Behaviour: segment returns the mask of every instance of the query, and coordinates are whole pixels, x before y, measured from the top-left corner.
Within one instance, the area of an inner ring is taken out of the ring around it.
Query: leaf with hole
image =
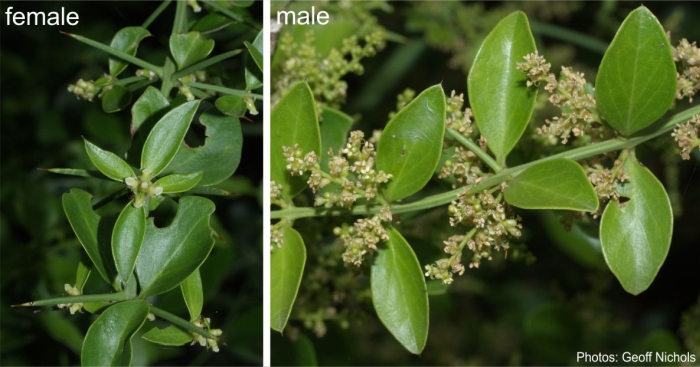
[[[414,354],[420,354],[424,348],[427,340],[429,324],[429,310],[427,289],[423,272],[416,256],[411,247],[396,229],[392,227],[388,229],[389,240],[380,245],[371,268],[371,291],[374,307],[380,320],[402,346]]]
[[[86,139],[84,139],[85,148],[89,158],[98,170],[106,176],[116,181],[123,182],[125,178],[134,177],[135,174],[129,164],[127,163],[115,154],[105,150],[103,150],[90,142]]]
[[[113,38],[110,44],[112,48],[122,51],[130,55],[135,56],[140,42],[145,38],[151,36],[150,32],[143,27],[124,27],[118,31]],[[109,60],[109,72],[111,77],[116,77],[126,69],[129,63],[117,58],[111,57]]]
[[[151,176],[155,176],[164,170],[173,159],[181,146],[184,137],[199,105],[200,101],[192,101],[183,104],[173,109],[164,115],[155,125],[148,136],[144,144],[141,160],[141,169],[150,171]]]
[[[156,228],[152,217],[147,223],[145,236],[141,250],[136,263],[136,270],[141,288],[140,296],[145,297],[163,293],[176,287],[196,270],[206,259],[214,244],[208,218],[214,212],[215,206],[210,200],[199,197],[188,196],[180,199],[177,213],[171,224],[164,228]]]
[[[89,328],[83,342],[81,353],[81,366],[122,366],[131,364],[132,354],[131,339],[144,323],[149,312],[149,304],[144,300],[131,300],[114,304],[105,310]]]
[[[199,32],[192,32],[185,34],[172,34],[169,43],[171,52],[179,70],[180,70],[197,62],[203,60],[210,54],[214,47],[214,40],[204,40],[202,36]]]
[[[431,178],[440,158],[445,129],[446,103],[444,92],[440,85],[435,85],[425,90],[395,115],[387,125],[382,134],[377,147],[377,169],[393,176],[383,189],[382,193],[387,200],[392,201],[402,199],[411,195],[423,188]]]
[[[201,114],[198,121],[206,128],[204,145],[196,147],[190,147],[182,145],[168,167],[163,173],[167,174],[174,173],[188,173],[203,170],[203,176],[197,185],[211,185],[219,183],[228,178],[235,172],[240,162],[243,144],[243,139],[240,122],[237,118],[223,115],[214,107]]]
[[[275,246],[272,251],[270,257],[270,298],[271,302],[270,315],[271,328],[282,333],[286,325],[298,292],[302,277],[306,259],[306,247],[299,233],[291,227],[286,227],[282,229],[283,233],[283,243],[281,248]]]
[[[522,62],[525,55],[536,51],[535,44],[529,25],[527,16],[522,11],[515,11],[501,20],[485,39],[478,52],[468,76],[468,90],[469,100],[479,131],[485,138],[488,146],[500,163],[504,163],[507,155],[514,147],[522,135],[532,115],[536,100],[537,90],[526,86],[528,78],[524,73],[516,68],[516,62]]]
[[[670,43],[662,26],[653,14],[645,6],[641,6],[627,16],[603,57],[596,80],[596,100],[601,116],[615,129],[626,136],[630,135],[648,126],[660,118],[672,106],[676,93],[676,68]]]
[[[529,167],[509,181],[504,193],[505,200],[511,205],[525,209],[556,209],[594,212],[598,210],[599,201],[596,192],[581,166],[572,160],[563,158],[559,158],[542,162]]]
[[[306,180],[300,176],[292,177],[287,167],[287,162],[284,156],[282,146],[293,148],[296,143],[305,154],[312,151],[320,157],[321,143],[319,125],[317,120],[316,107],[313,95],[309,87],[305,82],[295,84],[273,109],[271,114],[270,159],[270,179],[283,186],[282,196],[289,199],[299,194],[306,187]]]
[[[601,219],[600,239],[604,257],[610,269],[627,292],[636,295],[644,291],[651,285],[666,257],[670,246],[673,226],[672,208],[667,194],[663,186],[648,168],[642,167],[633,155],[624,162],[623,170],[630,178],[617,189],[621,196],[621,201],[610,200]]]

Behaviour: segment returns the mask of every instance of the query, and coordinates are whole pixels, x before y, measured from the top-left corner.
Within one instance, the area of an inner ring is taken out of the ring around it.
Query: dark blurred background
[[[115,191],[120,185],[95,179],[59,175],[37,170],[41,168],[63,167],[93,169],[84,151],[81,136],[106,149],[122,154],[129,148],[130,107],[113,115],[103,112],[98,98],[91,102],[76,99],[66,88],[80,79],[95,80],[108,71],[106,54],[59,33],[64,30],[108,44],[116,31],[124,27],[141,25],[161,3],[152,1],[107,2],[3,2],[0,42],[1,143],[0,250],[1,260],[0,355],[1,365],[78,365],[82,337],[96,316],[88,313],[71,315],[66,311],[47,311],[36,314],[29,308],[10,308],[11,304],[64,295],[63,284],[74,284],[76,267],[82,250],[63,213],[60,196],[75,186],[92,193],[97,200]],[[260,197],[262,174],[262,117],[261,113],[251,121],[243,121],[244,145],[240,166],[232,178],[222,183],[220,187],[242,194],[231,198],[214,198],[217,209],[212,223],[221,237],[202,269],[205,302],[203,314],[211,318],[213,327],[223,329],[225,343],[217,354],[198,346],[160,347],[134,336],[134,365],[262,365],[262,215]],[[162,66],[176,8],[173,2],[148,29],[155,36],[147,38],[140,44],[138,56]],[[14,11],[73,11],[79,13],[80,21],[78,26],[8,26],[4,12],[10,5]],[[256,32],[233,24],[226,31],[212,34],[217,43],[212,55],[242,47],[242,39],[254,39]],[[188,313],[177,288],[151,301],[183,317]],[[235,58],[224,65],[233,74],[228,87],[244,89],[242,60]],[[246,10],[261,24],[262,2],[257,2]],[[94,273],[86,287],[86,292],[103,290]],[[136,69],[130,66],[121,77],[131,77]],[[204,132],[198,130],[188,141],[195,142]],[[236,34],[240,37],[220,37],[221,34]],[[141,94],[135,92],[133,102]]]
[[[690,161],[682,161],[670,133],[637,149],[639,158],[665,184],[674,207],[674,233],[668,257],[651,287],[636,297],[625,292],[605,264],[597,237],[598,220],[576,224],[571,232],[565,232],[559,222],[563,213],[517,210],[523,218],[522,255],[519,260],[510,251],[507,262],[499,255],[458,277],[445,293],[430,286],[430,331],[423,355],[413,357],[398,344],[377,318],[366,292],[369,283],[366,271],[350,276],[356,285],[345,301],[338,304],[314,296],[325,283],[313,280],[322,262],[333,274],[348,274],[352,270],[327,267],[329,249],[338,245],[330,230],[343,219],[330,219],[321,225],[318,218],[297,223],[310,253],[297,303],[284,337],[272,331],[272,365],[317,363],[323,365],[576,365],[576,352],[621,354],[625,351],[635,352],[660,351],[696,354],[696,366],[700,361],[700,153],[696,150]],[[348,98],[342,110],[360,120],[353,128],[363,130],[366,136],[386,125],[388,113],[396,109],[396,96],[408,87],[418,92],[440,82],[448,95],[451,90],[466,94],[467,71],[483,39],[499,20],[516,9],[527,13],[540,54],[552,63],[552,71],[558,75],[563,64],[585,73],[588,83],[595,83],[596,72],[604,51],[625,17],[642,2],[445,2],[388,2],[393,11],[372,10],[379,23],[389,31],[406,37],[405,43],[391,42],[375,57],[364,60],[365,74],[348,76]],[[444,256],[442,241],[453,234],[444,207],[404,217],[398,227],[415,250],[422,266]],[[674,48],[682,38],[700,41],[700,2],[649,2],[643,2],[671,34]],[[535,159],[530,148],[536,127],[560,113],[545,101],[547,93],[540,89],[541,102],[523,139],[509,157],[509,166]],[[350,317],[342,320],[323,319],[327,331],[319,339],[317,323],[308,321],[311,317],[299,302],[320,308],[333,306],[339,314],[349,311]],[[449,190],[449,185],[434,179],[421,194],[426,196]],[[568,29],[586,37],[587,45],[570,43],[565,33]],[[679,100],[669,116],[699,102],[697,97],[692,104]],[[528,265],[528,251],[537,261]],[[317,11],[324,8],[323,3],[316,3]]]

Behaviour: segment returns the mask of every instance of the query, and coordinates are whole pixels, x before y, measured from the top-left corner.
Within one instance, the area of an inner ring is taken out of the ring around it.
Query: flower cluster
[[[375,160],[376,152],[373,144],[364,140],[364,134],[360,131],[353,131],[345,147],[339,151],[339,155],[336,156],[329,150],[328,171],[322,170],[315,152],[310,152],[305,155],[296,143],[294,147],[283,147],[284,156],[288,163],[287,168],[293,176],[299,176],[308,171],[310,175],[307,183],[316,195],[314,205],[329,208],[335,205],[349,209],[357,199],[363,197],[368,200],[372,199],[377,196],[379,185],[389,181],[391,175],[375,169]],[[322,194],[320,190],[330,184],[337,185],[338,190],[325,190]]]
[[[478,268],[482,259],[491,260],[493,251],[507,250],[510,246],[508,242],[509,237],[517,238],[521,236],[521,230],[520,217],[508,215],[501,196],[494,197],[492,193],[486,190],[477,194],[469,194],[467,189],[447,208],[450,216],[450,225],[455,226],[462,224],[472,228],[468,234],[453,236],[444,242],[445,246],[444,251],[451,256],[446,259],[440,259],[433,265],[427,265],[425,275],[433,279],[441,279],[445,284],[449,284],[453,281],[452,274],[463,274],[465,267],[461,263],[462,250],[467,247],[473,254],[468,266],[472,268]]]
[[[460,146],[455,146],[455,152],[452,156],[453,159],[449,159],[445,161],[441,170],[437,177],[443,179],[451,176],[455,177],[459,186],[470,186],[478,183],[490,175],[484,171],[484,168],[482,163],[473,152]],[[454,183],[453,188],[456,188],[458,185]]]
[[[694,116],[684,124],[678,124],[674,129],[672,135],[681,149],[681,158],[685,160],[690,160],[690,154],[693,149],[700,147],[700,114]]]
[[[450,128],[460,133],[466,137],[468,137],[473,133],[472,122],[473,114],[471,108],[462,109],[464,102],[463,94],[456,95],[456,93],[453,89],[451,96],[447,99],[446,114],[447,116],[446,121],[446,125]]]
[[[91,102],[98,93],[100,92],[101,88],[96,86],[93,81],[84,81],[83,79],[79,79],[75,84],[70,84],[67,89],[70,92],[75,94],[79,98],[87,100]]]
[[[587,91],[587,84],[583,73],[577,72],[568,67],[562,67],[559,79],[557,79],[553,73],[549,73],[551,66],[542,56],[535,52],[525,56],[525,62],[516,63],[517,68],[523,71],[528,77],[527,86],[538,85],[539,82],[546,82],[544,89],[552,95],[548,98],[552,104],[561,109],[563,115],[546,120],[545,125],[537,129],[538,134],[552,136],[561,140],[562,144],[566,144],[571,135],[578,137],[588,135],[597,139],[608,139],[610,133],[599,121],[596,102],[591,92]]]
[[[397,97],[396,111],[390,112],[388,116],[390,120],[402,109],[415,98],[416,93],[413,89],[407,88],[400,94]]]
[[[388,240],[388,235],[383,223],[392,221],[392,216],[389,206],[382,207],[381,212],[369,218],[358,219],[351,228],[346,223],[341,227],[334,228],[333,232],[342,239],[345,247],[345,251],[342,256],[344,262],[350,264],[357,266],[361,265],[365,254],[372,252],[377,250],[377,245],[381,242]]]
[[[272,99],[274,104],[295,83],[299,81],[306,81],[313,92],[316,100],[331,107],[338,108],[345,102],[347,90],[347,83],[341,79],[348,73],[360,75],[365,71],[360,61],[366,57],[371,57],[385,47],[385,40],[382,32],[377,31],[365,36],[363,46],[355,36],[344,39],[340,49],[332,49],[326,54],[319,53],[315,46],[315,37],[313,32],[307,32],[303,43],[299,44],[295,42],[291,34],[287,32],[282,35],[278,44],[278,50],[283,61],[279,63],[280,71],[271,75],[279,77],[273,81],[276,91]]]
[[[59,304],[56,306],[60,309],[68,307],[71,314],[74,314],[79,311],[83,309],[83,303],[69,303],[65,304]],[[78,296],[83,293],[76,287],[70,286],[70,284],[65,284],[64,287],[65,291],[71,296]]]
[[[125,182],[128,187],[134,194],[134,206],[138,208],[144,205],[152,197],[156,197],[161,195],[163,191],[163,187],[153,184],[151,181],[151,172],[147,169],[145,169],[140,177],[126,177]]]
[[[191,345],[198,343],[202,346],[207,346],[205,347],[210,348],[215,352],[219,352],[219,348],[216,339],[211,338],[207,338],[195,332],[191,332],[193,339]],[[210,318],[201,318],[192,322],[192,324],[200,328],[205,328],[212,336],[218,337],[222,335],[222,329],[210,329]]]
[[[692,104],[694,94],[700,89],[700,50],[695,42],[691,43],[685,38],[680,41],[678,46],[673,50],[674,60],[681,63],[681,71],[677,76],[677,99],[682,99],[687,96]]]

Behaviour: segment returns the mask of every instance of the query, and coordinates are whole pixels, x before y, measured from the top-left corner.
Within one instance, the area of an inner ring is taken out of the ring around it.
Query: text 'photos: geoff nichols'
[[[263,3],[254,1],[58,2],[2,2],[1,63],[2,79],[2,206],[0,220],[2,228],[2,348],[0,355],[3,365],[261,365],[263,361],[262,201],[262,89]]]
[[[700,285],[687,279],[697,279],[699,253],[700,176],[693,174],[700,160],[700,97],[699,3],[685,2],[508,2],[272,1],[271,5],[270,188],[271,364],[276,365],[449,365],[694,364],[700,360]]]

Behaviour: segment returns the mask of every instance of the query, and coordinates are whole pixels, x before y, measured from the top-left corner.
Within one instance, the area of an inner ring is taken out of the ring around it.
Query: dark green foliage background
[[[517,260],[516,250],[509,252],[507,262],[498,253],[493,262],[482,262],[480,269],[470,269],[450,286],[446,295],[430,296],[430,328],[427,345],[421,356],[412,356],[394,339],[378,320],[370,302],[355,304],[369,282],[368,273],[355,271],[358,293],[348,294],[345,303],[331,305],[339,308],[350,307],[355,310],[348,330],[341,329],[336,322],[327,321],[328,333],[319,339],[295,317],[294,309],[288,327],[297,328],[302,335],[295,344],[290,341],[291,332],[272,333],[272,365],[310,363],[314,349],[319,365],[565,365],[575,362],[576,351],[611,353],[658,351],[686,353],[681,324],[683,312],[699,307],[700,277],[697,269],[700,262],[700,154],[696,151],[689,161],[682,161],[677,153],[668,153],[675,143],[669,133],[638,149],[638,157],[665,185],[677,210],[682,208],[682,215],[675,218],[672,243],[668,257],[651,287],[637,297],[626,293],[606,266],[601,253],[593,254],[598,267],[585,266],[585,259],[568,255],[553,238],[556,228],[560,228],[557,217],[550,221],[542,212],[518,210],[523,219],[523,241],[538,259],[531,266]],[[461,67],[454,69],[447,67],[451,55],[427,44],[422,33],[409,30],[407,24],[420,18],[411,2],[391,2],[393,13],[374,12],[381,25],[408,38],[406,45],[392,42],[375,57],[366,59],[364,76],[348,76],[348,102],[341,110],[362,119],[352,128],[364,130],[366,136],[385,126],[388,113],[395,110],[396,96],[407,87],[419,92],[440,81],[445,91],[466,92],[466,74]],[[531,21],[553,24],[585,34],[609,43],[626,15],[642,4],[638,2],[582,2],[568,18],[546,18],[547,11],[558,8],[562,3],[543,2],[537,12],[529,2],[484,2],[485,14],[468,20],[481,27],[494,23],[514,9],[524,9]],[[455,232],[447,223],[446,209],[442,207],[419,214],[402,216],[397,228],[411,244],[423,266],[444,255],[442,241]],[[566,46],[564,41],[534,32],[539,52],[553,63],[552,72],[559,74],[562,63],[584,73],[587,80],[593,84],[603,54],[576,46]],[[700,41],[700,4],[696,2],[643,2],[666,27],[673,23],[673,47],[683,37]],[[315,260],[335,238],[331,232],[342,220],[313,218],[298,221],[295,227],[300,229],[309,252],[304,279],[314,277]],[[550,105],[535,112],[530,126],[509,158],[509,166],[536,159],[541,154],[549,155],[564,147],[541,151],[531,150],[533,129],[559,113]],[[432,22],[434,28],[442,27],[445,39],[458,33],[456,24],[447,22],[441,17],[423,12],[420,16]],[[449,185],[434,178],[419,196],[427,196],[450,190]],[[464,45],[475,54],[484,33]],[[584,229],[596,237],[599,219]],[[689,107],[687,100],[678,103],[669,115]],[[318,292],[303,283],[299,295]],[[435,6],[445,9],[454,4],[439,1]],[[700,360],[700,351],[695,349],[696,361]],[[355,217],[344,219],[351,224]]]
[[[36,168],[63,167],[94,169],[84,151],[81,135],[103,148],[121,154],[129,148],[130,109],[112,115],[104,113],[97,98],[92,103],[78,99],[65,89],[80,78],[95,80],[108,71],[106,54],[58,33],[64,31],[83,35],[107,44],[119,28],[141,24],[160,3],[156,2],[2,2],[1,51],[1,189],[0,241],[2,298],[0,302],[0,360],[2,365],[78,365],[81,338],[96,316],[88,313],[71,315],[66,311],[46,311],[35,315],[30,308],[10,308],[11,304],[42,298],[65,295],[64,283],[74,284],[76,266],[82,249],[65,218],[60,200],[62,194],[77,186],[101,198],[120,188],[118,183],[51,174]],[[262,364],[262,215],[259,192],[262,175],[262,115],[258,115],[255,122],[242,121],[244,136],[243,158],[234,178],[225,182],[223,188],[243,194],[232,198],[216,199],[215,228],[225,242],[218,240],[210,258],[202,267],[205,298],[204,315],[211,318],[213,327],[223,329],[225,344],[217,354],[198,346],[164,347],[134,340],[134,365],[251,365]],[[8,26],[4,12],[10,5],[17,11],[60,11],[61,7],[79,13],[80,23],[76,27]],[[174,2],[149,28],[153,36],[142,41],[138,56],[160,66],[167,48],[175,7]],[[233,25],[240,38],[219,39],[216,32],[213,37],[217,42],[213,55],[243,46],[243,39],[254,39],[256,31]],[[188,319],[180,289],[176,289],[154,300],[155,304]],[[236,57],[223,64],[223,74],[233,77],[223,83],[232,88],[244,88],[242,57]],[[156,213],[158,226],[166,225],[172,217],[174,205],[166,205]],[[92,293],[110,291],[100,285],[99,276],[95,271],[85,290]],[[191,145],[200,145],[205,131],[197,122],[196,133],[185,140]],[[262,4],[258,2],[249,9],[255,19],[261,19]],[[116,213],[123,202],[106,205],[102,213]],[[136,69],[130,66],[121,77],[131,77]],[[134,94],[133,103],[140,94],[141,90]]]

